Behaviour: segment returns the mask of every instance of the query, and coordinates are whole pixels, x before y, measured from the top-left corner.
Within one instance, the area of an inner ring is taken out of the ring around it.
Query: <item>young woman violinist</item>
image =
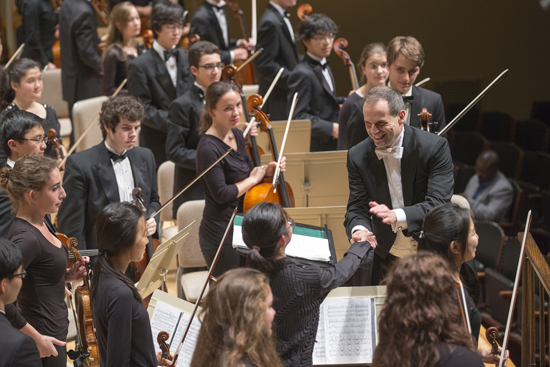
[[[17,211],[17,215],[11,227],[8,238],[19,246],[23,255],[23,268],[28,272],[18,296],[18,308],[13,304],[6,306],[6,314],[12,325],[33,338],[37,345],[44,366],[65,367],[67,362],[65,343],[69,325],[67,306],[65,302],[65,283],[81,279],[86,273],[87,257],[77,262],[68,270],[68,252],[57,237],[47,214],[55,214],[66,195],[61,184],[61,177],[56,160],[39,155],[30,155],[19,159],[12,169],[8,167],[3,168],[0,174],[0,186],[7,191]]]
[[[275,342],[272,336],[272,324],[276,311],[272,308],[273,297],[267,276],[254,269],[241,268],[227,271],[217,281],[213,283],[205,300],[202,311],[203,319],[191,365],[193,367],[283,367],[275,349]]]
[[[140,17],[136,8],[131,2],[125,1],[114,6],[110,14],[110,22],[108,27],[106,45],[103,54],[103,68],[104,74],[102,80],[102,94],[108,96],[112,95],[127,76],[127,68],[129,63],[147,50],[145,45],[137,43],[135,39],[140,33],[141,22]],[[118,94],[128,94],[128,89],[124,86]]]
[[[90,290],[93,316],[100,355],[100,366],[139,367],[169,366],[173,363],[162,358],[160,354],[155,353],[149,317],[140,295],[131,280],[124,275],[131,261],[139,261],[143,258],[148,241],[146,223],[142,213],[135,205],[126,202],[108,204],[100,213],[96,223],[96,232],[98,247],[100,253],[94,272],[93,281]]]
[[[270,280],[274,298],[273,307],[277,313],[275,317],[275,325],[277,345],[277,351],[287,366],[311,366],[313,350],[319,321],[319,306],[331,290],[342,285],[362,265],[368,267],[372,266],[373,249],[365,237],[359,242],[354,242],[338,264],[326,267],[302,264],[286,256],[285,249],[293,235],[293,222],[282,207],[276,203],[261,203],[256,205],[245,214],[242,224],[243,241],[252,250],[248,256],[248,266],[258,269],[267,274]]]
[[[363,74],[360,80],[362,86],[353,92],[345,101],[340,111],[338,121],[339,125],[338,146],[338,150],[348,150],[348,140],[346,134],[346,128],[356,106],[373,87],[385,84],[389,75],[389,71],[387,67],[386,48],[383,43],[372,43],[365,46],[362,52],[359,64],[361,67]],[[362,112],[358,118],[363,117]]]
[[[14,62],[6,69],[2,72],[0,90],[0,121],[2,121],[5,115],[11,111],[24,110],[32,113],[45,120],[43,124],[43,128],[46,134],[52,127],[56,132],[58,138],[61,142],[60,125],[55,111],[52,107],[37,102],[41,97],[43,91],[42,72],[38,63],[30,59],[23,58]],[[50,141],[48,141],[44,155],[60,160],[60,154]],[[5,153],[0,150],[0,161],[6,161]],[[64,154],[66,154],[65,148],[61,145]]]
[[[205,98],[206,102],[202,112],[199,131],[204,133],[197,146],[196,159],[197,175],[205,170],[230,148],[234,150],[200,179],[205,193],[205,207],[199,231],[199,240],[202,252],[209,267],[212,263],[215,255],[233,211],[238,206],[242,213],[242,204],[244,196],[248,190],[263,180],[265,176],[273,176],[276,166],[276,162],[271,162],[268,166],[255,167],[251,158],[246,152],[244,136],[238,127],[242,111],[241,99],[238,87],[228,82],[215,82],[208,87]],[[214,271],[213,276],[219,276],[227,270],[239,266],[240,262],[239,256],[232,247],[232,229],[224,244],[221,254]],[[281,162],[281,171],[285,172],[286,162],[284,157]]]

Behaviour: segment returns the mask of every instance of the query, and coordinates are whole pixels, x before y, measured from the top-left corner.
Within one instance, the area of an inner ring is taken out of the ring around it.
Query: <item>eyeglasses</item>
[[[184,27],[183,25],[176,25],[170,24],[172,25],[166,25],[166,29],[167,29],[172,32],[176,30],[183,31]]]
[[[222,70],[224,67],[225,66],[224,63],[220,62],[219,63],[213,64],[214,63],[202,65],[197,66],[200,68],[204,68],[206,71],[210,72],[214,71],[215,68],[218,68],[218,70]]]
[[[14,274],[8,277],[8,279],[13,279],[13,278],[18,276],[22,278],[20,279],[24,279],[27,273],[24,269],[22,272]]]
[[[321,35],[316,35],[311,38],[316,41],[320,41],[327,40],[332,41],[335,39],[335,35],[331,34],[319,34]]]
[[[296,225],[293,219],[292,218],[288,218],[287,222],[290,227],[294,229],[295,225]]]
[[[33,141],[37,143],[39,143],[44,142],[42,143],[47,144],[48,140],[49,140],[47,136],[45,136],[41,138],[21,138],[21,140],[24,140]]]

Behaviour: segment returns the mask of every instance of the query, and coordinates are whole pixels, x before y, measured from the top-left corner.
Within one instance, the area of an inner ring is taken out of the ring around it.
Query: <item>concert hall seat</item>
[[[490,149],[494,151],[498,154],[500,159],[499,166],[500,171],[507,177],[516,179],[519,178],[523,161],[524,153],[522,149],[517,145],[512,142],[491,142]]]
[[[478,271],[484,271],[484,269],[489,268],[496,271],[499,267],[504,245],[505,237],[503,230],[497,223],[490,221],[477,221],[476,219],[475,224],[476,231],[479,237],[478,246],[476,252],[475,261],[476,267]]]
[[[485,112],[481,114],[479,129],[479,132],[489,140],[492,141],[511,141],[514,135],[515,123],[513,118],[508,114],[501,112]]]
[[[173,195],[175,164],[171,161],[166,161],[159,166],[157,174],[158,188],[159,199],[160,203],[166,203]],[[166,240],[177,234],[178,229],[176,225],[167,228],[163,228],[164,222],[176,221],[173,217],[173,211],[172,209],[173,203],[171,203],[160,212],[160,235]]]
[[[549,146],[550,136],[550,128],[540,120],[526,120],[517,122],[515,132],[515,143],[521,148],[525,150],[546,152]]]
[[[477,132],[471,131],[454,131],[450,138],[451,153],[453,161],[460,162],[468,165],[475,166],[477,158],[481,152],[489,148],[490,144],[488,140],[484,136]]]
[[[73,107],[74,129],[75,142],[76,142],[100,112],[102,103],[109,98],[105,96],[100,96],[76,102]],[[96,121],[91,129],[83,139],[76,151],[82,151],[90,148],[98,144],[103,140],[100,127],[98,121]]]
[[[72,125],[69,116],[68,103],[62,99],[61,69],[55,69],[53,70],[46,70],[42,72],[43,88],[43,92],[39,101],[41,103],[46,104],[54,108],[55,111],[61,126],[61,136],[63,137],[70,136],[72,129]]]

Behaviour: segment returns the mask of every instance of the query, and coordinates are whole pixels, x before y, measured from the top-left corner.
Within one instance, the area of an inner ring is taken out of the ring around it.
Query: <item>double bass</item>
[[[357,90],[360,87],[354,63],[351,61],[351,57],[349,55],[345,50],[348,46],[348,41],[344,38],[339,38],[334,41],[333,49],[338,56],[343,60],[344,66],[348,68],[350,75],[353,90]]]
[[[300,5],[297,10],[297,14],[299,19],[303,21],[312,13],[312,6],[309,4],[305,3],[305,4]]]
[[[248,63],[243,69],[241,73],[236,74],[236,79],[239,84],[244,85],[253,85],[258,84],[255,68],[253,63]],[[238,4],[235,0],[227,2],[233,12],[235,18],[239,19],[240,24],[243,36],[247,41],[250,39],[250,33],[247,26],[243,11],[240,8]],[[238,67],[244,63],[240,60],[239,62],[235,62],[235,66]]]

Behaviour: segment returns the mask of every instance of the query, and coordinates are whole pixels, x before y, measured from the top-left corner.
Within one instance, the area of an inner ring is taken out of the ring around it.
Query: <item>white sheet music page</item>
[[[170,347],[170,352],[174,354],[190,319],[190,315],[179,310],[161,301],[157,301],[151,322],[153,341],[156,351],[161,352],[156,339],[160,331],[166,331],[171,335],[167,342]],[[192,324],[178,358],[178,366],[189,367],[193,356],[201,324],[199,319],[195,317]]]
[[[376,344],[376,314],[374,297],[353,297],[351,298],[327,298],[321,305],[320,310],[321,314],[316,343],[313,356],[315,364],[372,363],[373,352]],[[324,343],[324,348],[320,343]]]

